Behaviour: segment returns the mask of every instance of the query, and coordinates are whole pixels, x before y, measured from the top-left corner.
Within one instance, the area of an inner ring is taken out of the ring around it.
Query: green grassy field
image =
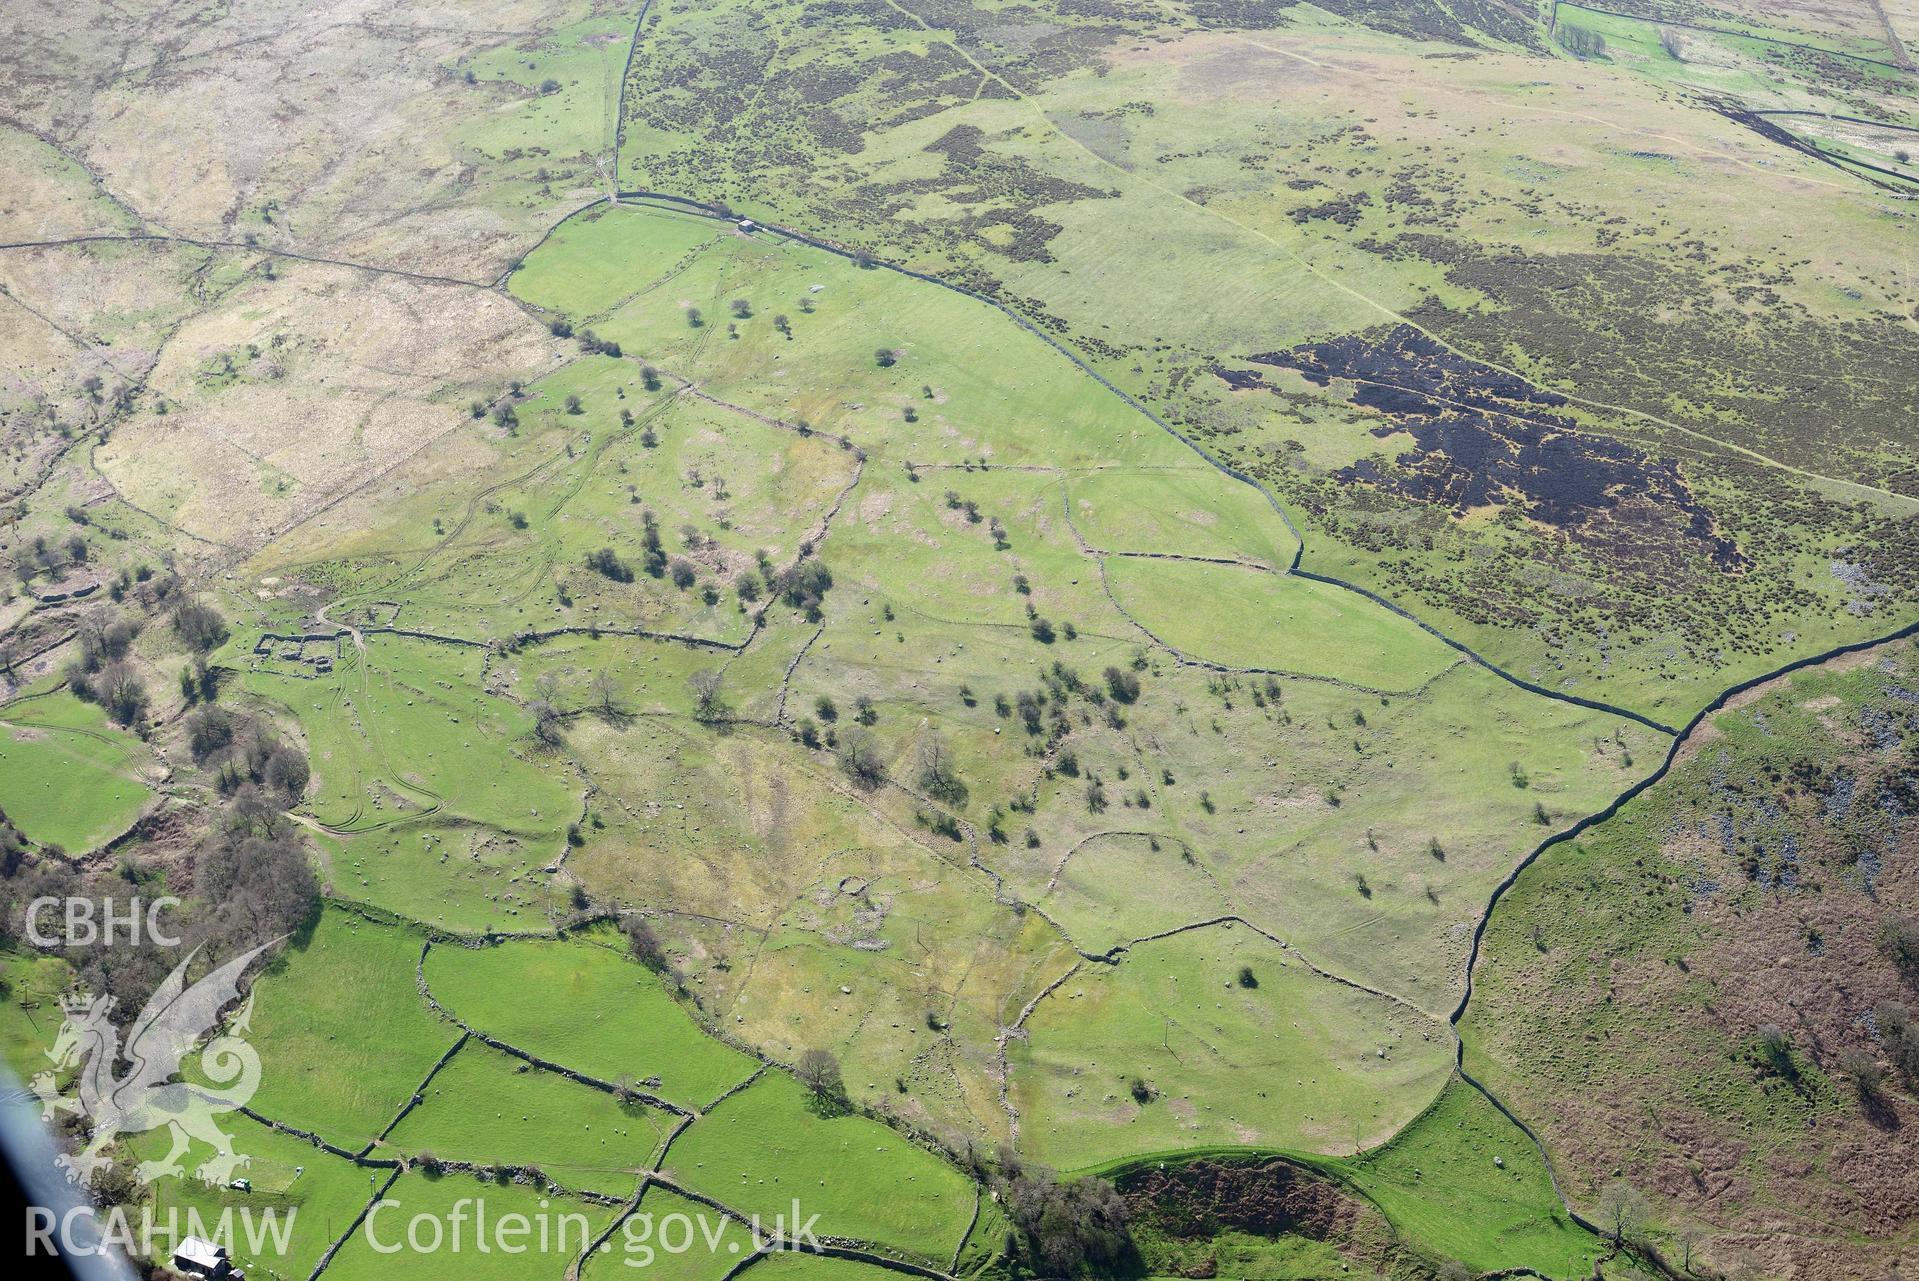
[[[351,1150],[371,1141],[393,1120],[436,1060],[456,1041],[459,1032],[432,1013],[420,996],[413,978],[422,938],[412,931],[373,923],[341,909],[327,909],[309,938],[296,940],[256,983],[250,1039],[262,1058],[262,1080],[251,1105],[271,1119],[314,1132]]]
[[[771,1253],[751,1265],[751,1275],[758,1281],[877,1281],[885,1274],[885,1270],[858,1261],[791,1251]]]
[[[538,871],[548,865],[564,838],[561,829],[539,840],[436,815],[404,820],[351,836],[330,859],[333,892],[341,898],[416,917],[423,922],[467,935],[494,929],[539,929],[556,893]]]
[[[1223,484],[1214,469],[1196,464],[1188,476],[1170,472],[1134,473],[1118,470],[1091,471],[1065,480],[1067,503],[1073,522],[1089,545],[1102,551],[1242,559],[1276,570],[1288,569],[1299,544],[1279,513],[1250,485]]]
[[[193,1172],[198,1164],[213,1155],[211,1148],[195,1143],[182,1158],[185,1172],[160,1178],[152,1184],[151,1201],[157,1220],[166,1222],[176,1215],[182,1237],[188,1234],[194,1217],[211,1229],[230,1211],[229,1230],[222,1238],[238,1264],[249,1273],[286,1281],[305,1281],[329,1245],[344,1235],[388,1172],[363,1168],[240,1116],[221,1120],[246,1163],[236,1176],[251,1185],[247,1190],[203,1183]],[[129,1145],[136,1158],[157,1160],[165,1155],[171,1142],[164,1129],[141,1135]],[[272,1233],[267,1215],[274,1215],[285,1230],[284,1247]]]
[[[16,1075],[25,1081],[53,1068],[47,1055],[59,1033],[64,1014],[58,1002],[73,980],[72,968],[61,959],[20,950],[0,950],[0,977],[4,982],[4,1004],[0,1006],[0,1055]]]
[[[460,74],[473,76],[487,87],[505,86],[502,104],[455,134],[456,146],[476,150],[497,162],[509,155],[522,166],[533,157],[523,153],[572,155],[610,149],[621,77],[632,26],[629,16],[621,11],[593,12],[583,21],[566,22],[460,60]]]
[[[1273,1238],[1226,1229],[1204,1239],[1204,1256],[1222,1275],[1257,1278],[1261,1281],[1307,1281],[1350,1272],[1353,1265],[1329,1242],[1296,1235]],[[1192,1241],[1174,1241],[1170,1247],[1149,1237],[1142,1252],[1150,1259],[1151,1275],[1180,1275],[1176,1270],[1193,1250]]]
[[[538,889],[527,882],[528,874],[552,861],[562,846],[565,826],[577,813],[579,783],[564,763],[530,743],[531,718],[517,704],[487,692],[479,685],[482,651],[376,634],[362,651],[350,641],[341,643],[332,673],[294,675],[262,665],[243,676],[246,691],[289,712],[305,733],[315,779],[306,804],[316,820],[348,840],[330,865],[333,893],[467,933],[541,919]]]
[[[624,1104],[610,1095],[539,1069],[471,1040],[429,1084],[422,1103],[384,1140],[381,1148],[416,1157],[425,1152],[441,1160],[482,1164],[535,1165],[561,1187],[619,1197],[631,1196],[642,1170],[649,1168],[672,1128],[674,1117],[642,1103]]]
[[[137,740],[110,724],[99,708],[63,692],[15,703],[0,713],[0,808],[22,833],[37,842],[57,844],[78,854],[120,833],[138,816],[152,793],[142,778],[149,754]]]
[[[1455,1077],[1431,1107],[1385,1145],[1337,1165],[1407,1238],[1479,1271],[1524,1267],[1557,1277],[1583,1276],[1606,1252],[1605,1243],[1567,1218],[1535,1146],[1479,1093]]]
[[[751,1229],[703,1204],[678,1195],[658,1184],[647,1187],[634,1214],[628,1217],[610,1239],[610,1249],[587,1259],[580,1276],[596,1281],[611,1277],[640,1275],[651,1281],[720,1281],[754,1252],[756,1245]]]
[[[1384,1000],[1311,974],[1296,957],[1243,927],[1224,924],[1137,946],[1114,967],[1086,967],[1039,1003],[1012,1049],[1023,1143],[1038,1159],[1072,1171],[1133,1153],[1230,1145],[1338,1152],[1369,1146],[1390,1136],[1412,1117],[1446,1077],[1450,1051],[1442,1025]]]
[[[347,833],[382,828],[403,820],[432,815],[474,823],[532,840],[557,838],[572,806],[571,785],[549,762],[534,760],[522,741],[532,726],[523,709],[479,689],[481,651],[400,637],[375,636],[361,655],[349,641],[332,675],[304,679],[261,670],[246,677],[250,691],[284,705],[308,733],[316,782],[310,804],[318,821]]]
[[[1725,1274],[1846,1276],[1912,1245],[1904,1171],[1919,1165],[1885,918],[1909,912],[1913,668],[1904,650],[1807,674],[1707,723],[1660,787],[1499,888],[1530,853],[1659,768],[1675,726],[1745,676],[1901,626],[1919,601],[1911,184],[1874,178],[1919,136],[1919,79],[1888,65],[1911,4],[1665,0],[1656,17],[1482,4],[917,4],[910,0],[563,0],[388,19],[221,4],[125,17],[41,7],[0,58],[0,350],[0,548],[18,583],[1,595],[0,809],[25,837],[7,888],[194,887],[212,855],[254,840],[303,844],[329,904],[258,981],[246,1031],[262,1056],[261,1113],[410,1166],[393,1191],[416,1209],[579,1210],[594,1230],[629,1212],[649,1169],[745,1214],[819,1211],[825,1229],[969,1278],[1018,1281],[1007,1210],[901,1130],[1084,1173],[1198,1152],[1287,1153],[1371,1200],[1326,1237],[1233,1231],[1146,1242],[1149,1275],[1246,1277],[1593,1270],[1598,1244],[1566,1217],[1548,1169],[1588,1214],[1621,1178],[1647,1191],[1662,1250],[1700,1227]],[[384,1252],[357,1233],[320,1278],[617,1275],[645,1245],[671,1281],[872,1270],[814,1256],[755,1259],[737,1223],[685,1253],[632,1225],[704,1209],[652,1185],[610,1250]],[[385,1173],[242,1124],[255,1190],[163,1189],[162,1204],[300,1206],[302,1227],[261,1274],[302,1277]],[[0,1050],[36,1071],[73,973],[118,990],[136,967],[6,954]],[[303,750],[313,776],[290,797],[190,742],[209,698]],[[58,686],[112,636],[148,696],[124,732]],[[1451,1013],[1477,963],[1463,1062],[1543,1134],[1553,1161],[1452,1072]],[[831,1116],[779,1067],[816,1048],[837,1056],[854,1112]],[[697,1113],[689,1123],[468,1040],[456,1020],[541,1059]],[[183,599],[216,601],[232,634],[202,654],[175,621]],[[203,904],[213,953],[236,943],[256,899]],[[611,924],[623,912],[657,936],[656,974]],[[544,1172],[480,1181],[441,1161]]]
[[[881,793],[868,802],[849,788],[836,764],[781,737],[742,729],[718,738],[668,721],[622,731],[602,727],[575,740],[591,760],[607,821],[568,860],[577,876],[626,902],[673,902],[723,923],[690,930],[685,921],[655,921],[680,940],[671,957],[711,1018],[785,1062],[816,1046],[841,1054],[849,1089],[868,1102],[898,1107],[922,1124],[945,1124],[958,1112],[991,1117],[996,1097],[991,1046],[1001,1007],[1022,1002],[1060,944],[1038,917],[995,909],[985,877],[966,868],[949,837],[922,844],[911,807]],[[928,1012],[954,1021],[953,1044],[927,1027]],[[628,746],[642,733],[651,747],[641,752]],[[964,990],[955,990],[951,975],[967,974]],[[671,778],[687,782],[668,793]]]
[[[1459,660],[1442,642],[1362,597],[1321,583],[1231,566],[1113,557],[1104,567],[1116,601],[1148,632],[1193,659],[1226,667],[1326,677],[1363,688],[1393,692],[1411,691]]]
[[[672,999],[657,976],[614,950],[614,938],[609,932],[567,942],[510,942],[487,948],[436,947],[427,955],[425,978],[436,999],[471,1025],[515,1047],[606,1081],[659,1077],[654,1093],[688,1107],[703,1107],[753,1072],[754,1061],[708,1037]]]
[[[1076,940],[1092,951],[1130,944],[1135,938],[1232,913],[1232,897],[1183,845],[1146,834],[1096,834],[1075,845],[1038,902],[1065,925]],[[1157,887],[1150,899],[1142,899],[1134,888],[1145,883]]]
[[[669,372],[704,374],[715,394],[754,411],[846,435],[868,451],[928,465],[980,460],[1000,465],[1031,464],[1047,470],[1120,466],[1194,472],[1186,497],[1238,486],[1224,475],[1200,476],[1195,455],[1068,364],[1044,343],[979,303],[780,239],[734,235],[709,220],[645,204],[610,211],[554,243],[555,267],[544,268],[545,247],[514,278],[516,293],[594,324],[595,330]],[[624,291],[625,273],[582,273],[570,265],[601,245],[628,263],[637,290]],[[749,316],[734,319],[734,300],[745,303]],[[888,365],[875,360],[881,346],[893,354]],[[700,311],[700,325],[690,324],[688,308]]]
[[[705,250],[727,233],[716,223],[684,218],[672,222],[635,218],[629,212],[610,206],[567,221],[507,281],[515,295],[587,320],[606,315],[642,296],[673,289],[675,280]],[[658,270],[637,271],[634,264],[661,265]]]
[[[403,1175],[335,1257],[324,1275],[358,1281],[395,1276],[432,1278],[452,1275],[486,1281],[544,1276],[558,1279],[618,1212],[611,1208],[567,1197],[550,1195],[525,1184],[484,1181],[453,1172],[437,1176],[416,1172]]]
[[[1139,1234],[1149,1270],[1163,1265],[1171,1276],[1212,1261],[1224,1274],[1284,1278],[1322,1276],[1368,1266],[1390,1273],[1396,1255],[1400,1264],[1429,1269],[1451,1261],[1475,1273],[1519,1269],[1563,1279],[1584,1276],[1602,1259],[1625,1275],[1642,1276],[1632,1260],[1610,1257],[1609,1244],[1568,1217],[1533,1141],[1469,1085],[1454,1075],[1430,1106],[1386,1142],[1356,1156],[1318,1157],[1234,1147],[1175,1149],[1096,1167],[1130,1188],[1143,1173],[1166,1170],[1181,1155],[1212,1165],[1257,1188],[1259,1163],[1276,1156],[1330,1180],[1319,1196],[1318,1214],[1345,1219],[1339,1232],[1325,1235],[1322,1218],[1303,1214],[1275,1232],[1245,1231],[1227,1227],[1195,1234],[1179,1200],[1143,1205]],[[1355,1215],[1329,1209],[1329,1203],[1349,1194],[1371,1203]],[[1312,1176],[1295,1170],[1289,1178],[1311,1184]],[[1226,1216],[1240,1208],[1228,1200],[1221,1208]],[[1312,1203],[1310,1192],[1294,1204]]]
[[[888,1128],[860,1116],[821,1117],[803,1088],[783,1074],[769,1074],[697,1121],[670,1147],[662,1170],[682,1185],[715,1198],[769,1225],[797,1201],[804,1217],[819,1214],[819,1232],[852,1237],[942,1263],[958,1248],[973,1213],[975,1189],[964,1175]]]

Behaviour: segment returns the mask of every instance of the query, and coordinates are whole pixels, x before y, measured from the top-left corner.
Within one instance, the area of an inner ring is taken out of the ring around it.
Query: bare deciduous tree
[[[617,682],[609,670],[603,669],[594,676],[590,686],[591,696],[601,716],[609,721],[618,722],[628,719],[631,713]]]
[[[694,715],[698,720],[709,723],[720,719],[727,711],[723,693],[723,676],[719,671],[712,669],[703,669],[688,677],[694,700]]]
[[[813,1048],[802,1053],[795,1067],[796,1076],[813,1094],[815,1098],[824,1101],[844,1098],[844,1087],[840,1063],[833,1054],[823,1049]]]
[[[838,757],[842,768],[856,785],[869,789],[877,786],[886,779],[886,770],[876,741],[871,734],[858,727],[850,727],[839,735]]]
[[[1613,1181],[1602,1191],[1599,1206],[1599,1222],[1617,1245],[1636,1241],[1646,1226],[1650,1215],[1650,1207],[1644,1196],[1636,1187],[1622,1179]]]
[[[934,799],[955,807],[963,807],[968,797],[968,790],[955,771],[949,750],[943,737],[937,730],[932,730],[922,739],[919,747],[920,761],[918,784],[926,794]]]

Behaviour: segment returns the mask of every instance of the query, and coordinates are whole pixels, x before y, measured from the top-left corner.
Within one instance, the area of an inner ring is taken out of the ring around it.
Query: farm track
[[[493,290],[494,283],[346,260],[255,243],[205,239],[166,233],[98,233],[78,236],[24,241],[0,242],[0,251],[77,247],[92,244],[176,243],[215,252],[226,251],[249,253],[312,264],[337,267],[397,277],[424,284]]]
[[[106,732],[79,726],[69,726],[21,720],[5,715],[6,711],[27,700],[23,698],[0,706],[0,725],[55,735],[67,734],[98,742],[114,750],[118,755],[122,763],[130,766],[135,764],[134,754],[122,739]],[[60,685],[27,698],[37,698],[58,692]]]
[[[314,823],[325,832],[341,835],[361,834],[429,818],[445,809],[445,798],[418,784],[409,782],[393,767],[384,745],[362,732],[378,765],[397,799],[409,799],[402,794],[408,791],[423,799],[424,807],[371,822],[363,821],[366,812],[367,776],[360,754],[355,754],[352,764],[354,808],[342,822],[328,823],[315,816]],[[369,707],[372,703],[369,671],[365,655],[356,649],[350,669],[343,663],[333,688],[334,711],[355,726],[364,726],[363,716],[347,687],[351,672],[358,672],[360,697]],[[343,626],[333,639],[340,640],[351,636],[359,644],[361,634]],[[368,632],[393,630],[368,628]]]
[[[467,530],[481,506],[495,494],[507,489],[519,486],[537,478],[560,462],[564,454],[557,453],[536,463],[525,471],[483,488],[470,496],[458,521],[409,569],[404,570],[382,587],[371,589],[377,591],[408,581],[422,574],[432,559],[446,549]]]

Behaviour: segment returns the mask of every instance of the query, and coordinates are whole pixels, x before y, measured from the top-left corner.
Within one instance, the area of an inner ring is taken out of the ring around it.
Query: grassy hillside
[[[399,16],[336,4],[21,10],[0,49],[0,736],[0,933],[13,940],[36,897],[178,896],[198,975],[256,943],[276,947],[227,1027],[260,1055],[260,1087],[231,1125],[252,1186],[130,1176],[170,1135],[130,1129],[106,1154],[134,1204],[299,1209],[290,1243],[235,1251],[261,1276],[612,1277],[640,1245],[683,1281],[871,1272],[884,1261],[968,1281],[1056,1276],[1630,1275],[1654,1247],[1679,1270],[1834,1278],[1894,1264],[1913,1245],[1910,835],[1913,659],[1902,641],[1919,597],[1915,232],[1919,98],[1909,6],[1703,0],[1579,3],[1002,0],[493,0]],[[62,1034],[65,996],[110,995],[121,1033],[179,955],[74,940],[1,955],[0,1048],[28,1076],[146,1063]],[[387,1198],[422,1211],[574,1215],[576,1236],[521,1255],[379,1249],[355,1220]],[[747,1225],[799,1199],[848,1257],[758,1252]],[[697,1248],[661,1249],[656,1216],[712,1219]]]

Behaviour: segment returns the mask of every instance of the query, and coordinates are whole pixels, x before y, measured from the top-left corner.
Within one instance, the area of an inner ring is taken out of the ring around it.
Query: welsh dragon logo
[[[125,1043],[111,1019],[115,998],[82,993],[62,999],[65,1021],[49,1055],[55,1070],[37,1075],[31,1085],[49,1121],[62,1112],[81,1114],[90,1123],[89,1139],[82,1151],[57,1158],[71,1181],[85,1184],[110,1162],[106,1151],[119,1137],[167,1127],[171,1130],[171,1148],[163,1158],[140,1163],[135,1172],[145,1183],[184,1172],[181,1159],[195,1139],[213,1148],[215,1155],[194,1171],[204,1182],[224,1183],[248,1162],[216,1122],[215,1115],[242,1107],[258,1088],[261,1066],[258,1054],[244,1038],[251,1014],[251,998],[205,1045],[224,1008],[238,996],[241,974],[276,939],[225,963],[188,987],[184,974],[199,950],[195,949],[161,983],[127,1031]],[[201,1081],[175,1080],[197,1044]],[[60,1089],[59,1077],[75,1068],[67,1090]]]

